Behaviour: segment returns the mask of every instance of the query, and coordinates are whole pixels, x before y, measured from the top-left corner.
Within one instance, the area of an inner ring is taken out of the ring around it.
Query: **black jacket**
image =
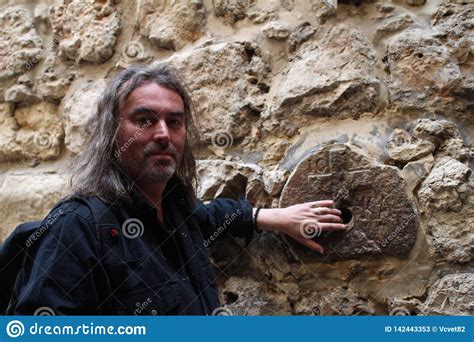
[[[82,315],[180,315],[207,315],[220,306],[214,273],[206,248],[209,243],[227,234],[251,239],[254,230],[252,222],[252,205],[246,200],[217,199],[208,204],[190,205],[177,190],[163,200],[164,225],[160,225],[155,209],[140,196],[134,195],[133,205],[120,201],[108,206],[97,198],[87,198],[87,206],[82,200],[74,199],[66,201],[55,208],[43,222],[36,235],[36,239],[29,244],[23,268],[17,277],[7,315],[30,315],[39,309],[52,310],[55,314]],[[105,208],[103,218],[94,217],[91,205],[96,208]]]

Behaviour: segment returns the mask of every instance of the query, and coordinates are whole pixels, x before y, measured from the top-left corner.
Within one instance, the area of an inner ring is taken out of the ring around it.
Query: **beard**
[[[167,181],[173,176],[177,169],[177,166],[175,160],[167,159],[164,160],[156,159],[152,156],[150,157],[146,156],[146,161],[145,169],[143,169],[143,175],[142,177],[150,180],[157,181]]]
[[[161,146],[154,142],[153,142],[145,146],[143,150],[136,153],[134,157],[130,155],[120,160],[121,167],[133,182],[145,182],[152,181],[167,182],[177,171],[179,158],[177,150],[173,144],[167,144],[167,146]]]
[[[146,145],[143,151],[145,161],[146,159],[147,169],[143,172],[152,180],[169,180],[177,170],[177,166],[178,152],[174,145],[170,143],[165,145],[159,144],[160,143],[151,142],[150,144]],[[160,155],[166,155],[167,157],[161,159]]]

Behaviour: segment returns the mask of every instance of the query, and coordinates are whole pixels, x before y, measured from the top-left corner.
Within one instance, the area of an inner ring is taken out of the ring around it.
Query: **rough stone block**
[[[341,210],[344,222],[348,224],[348,229],[343,232],[318,232],[314,238],[326,248],[326,260],[364,258],[374,255],[408,255],[415,241],[418,223],[418,216],[413,204],[405,192],[403,179],[399,175],[396,169],[378,164],[357,148],[349,145],[332,144],[313,154],[299,164],[289,179],[283,191],[280,205],[284,207],[299,203],[327,199],[335,200],[335,206]],[[288,238],[298,254],[302,257],[315,257],[319,254]]]
[[[68,179],[67,175],[61,174],[55,174],[44,173],[40,174],[11,174],[6,176],[0,188],[0,201],[2,204],[0,207],[0,241],[3,241],[13,230],[18,225],[24,222],[43,219],[61,197],[65,196],[68,191]]]

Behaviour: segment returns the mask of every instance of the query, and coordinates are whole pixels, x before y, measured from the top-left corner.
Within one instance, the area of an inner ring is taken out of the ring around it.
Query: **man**
[[[217,232],[218,227],[225,227],[225,234],[251,239],[255,229],[281,231],[310,248],[323,253],[323,248],[300,231],[301,223],[311,219],[321,231],[346,229],[342,223],[339,210],[331,208],[332,201],[305,203],[282,209],[256,209],[246,200],[216,199],[206,206],[196,200],[196,177],[195,161],[190,148],[190,140],[194,133],[192,102],[178,74],[167,64],[127,68],[110,83],[99,102],[96,128],[84,152],[76,158],[72,179],[73,194],[54,208],[42,224],[48,226],[28,248],[26,262],[16,281],[14,295],[9,304],[8,314],[31,314],[46,309],[57,314],[89,315],[143,314],[208,315],[220,306],[212,267],[204,243]]]

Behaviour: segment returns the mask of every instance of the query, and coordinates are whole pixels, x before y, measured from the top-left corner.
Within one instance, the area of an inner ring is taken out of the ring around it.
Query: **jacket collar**
[[[189,202],[187,205],[186,196],[186,190],[183,184],[178,180],[176,176],[173,176],[168,182],[163,192],[162,199],[162,203],[163,209],[170,206],[177,206],[183,209],[189,209]],[[155,205],[150,202],[144,195],[142,191],[136,187],[133,187],[131,191],[131,197],[134,206],[141,210],[152,211],[156,211]]]

